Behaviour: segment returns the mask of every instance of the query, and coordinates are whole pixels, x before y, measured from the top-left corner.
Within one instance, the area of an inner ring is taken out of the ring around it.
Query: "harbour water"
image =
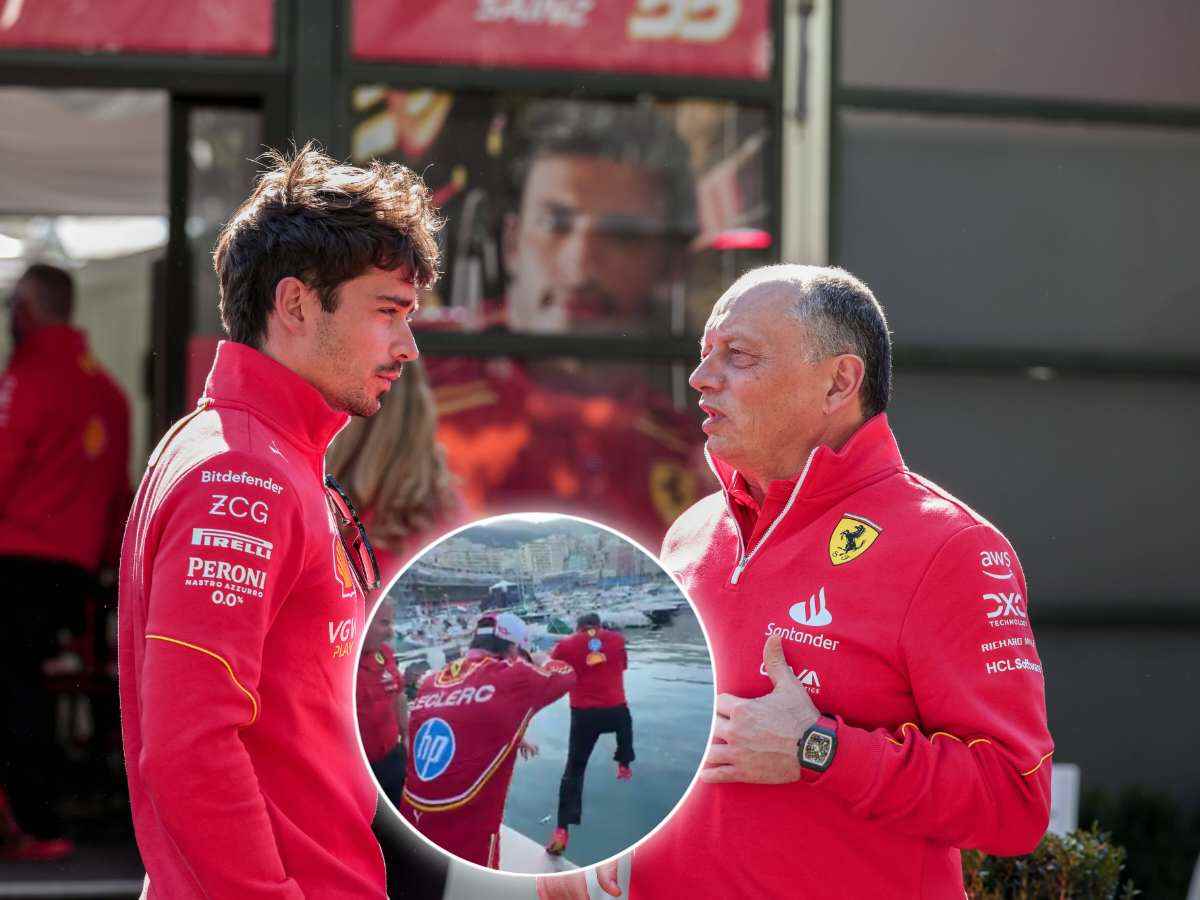
[[[568,856],[578,865],[588,865],[621,852],[650,832],[670,813],[690,785],[702,759],[711,728],[714,695],[712,669],[702,632],[691,609],[685,606],[669,625],[652,629],[630,629],[625,632],[629,661],[624,684],[633,722],[636,759],[632,781],[616,781],[615,735],[601,735],[591,756],[585,780],[582,825],[572,827]],[[566,759],[570,717],[567,697],[538,713],[527,730],[527,738],[540,747],[540,755],[530,760],[518,760],[508,797],[504,820],[508,826],[543,844],[555,827],[559,783]]]

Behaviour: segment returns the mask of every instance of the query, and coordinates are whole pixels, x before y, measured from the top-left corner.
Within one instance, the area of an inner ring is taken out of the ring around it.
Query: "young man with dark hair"
[[[631,763],[635,760],[632,738],[632,720],[624,690],[624,672],[629,667],[625,638],[618,632],[603,628],[598,613],[587,613],[578,617],[576,633],[557,642],[550,657],[569,663],[579,675],[570,693],[571,714],[568,755],[560,785],[556,830],[546,848],[550,854],[560,855],[566,850],[569,840],[569,826],[581,823],[584,779],[589,759],[600,734],[615,733],[616,747],[613,759],[617,764],[616,776],[619,781],[632,779]]]
[[[5,596],[0,606],[0,629],[8,638],[8,649],[0,658],[0,789],[7,789],[16,822],[28,832],[0,838],[0,857],[47,859],[69,854],[72,844],[63,838],[57,807],[61,779],[60,752],[54,741],[55,703],[46,688],[43,662],[56,654],[59,630],[81,631],[87,596],[96,594],[99,571],[114,569],[121,528],[129,507],[130,410],[123,390],[89,352],[86,334],[71,325],[75,289],[70,273],[54,266],[34,263],[19,278],[8,301],[14,350],[0,381],[0,580]]]
[[[500,868],[499,833],[516,754],[532,716],[567,692],[576,681],[575,671],[566,663],[549,659],[542,666],[526,657],[527,632],[525,623],[512,612],[489,613],[480,618],[467,655],[426,676],[411,707],[408,764],[401,813],[428,839],[459,858],[492,868]]]
[[[288,157],[273,152],[253,191],[222,231],[215,254],[222,318],[231,340],[221,343],[198,408],[173,426],[151,456],[125,535],[120,582],[120,669],[124,746],[136,836],[148,873],[148,898],[384,897],[385,876],[379,848],[370,830],[377,795],[358,753],[351,687],[367,589],[377,586],[378,573],[364,533],[338,484],[324,477],[325,448],[349,416],[373,414],[403,365],[418,356],[409,325],[421,291],[437,277],[436,216],[422,181],[403,166],[343,167],[310,145]]]

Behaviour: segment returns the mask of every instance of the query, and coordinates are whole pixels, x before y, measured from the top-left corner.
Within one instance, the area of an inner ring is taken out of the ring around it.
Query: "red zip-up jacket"
[[[103,563],[112,564],[130,499],[129,462],[130,425],[128,404],[122,390],[90,354],[84,333],[65,324],[42,327],[17,346],[0,381],[0,554],[66,561],[92,573]]]
[[[626,703],[623,681],[628,664],[625,639],[619,633],[605,629],[589,628],[564,638],[556,644],[551,653],[552,658],[562,660],[572,666],[579,678],[570,692],[570,705],[573,709],[617,707]]]
[[[222,342],[197,411],[174,426],[151,456],[126,532],[120,570],[119,655],[122,728],[133,819],[151,898],[257,900],[261,898],[384,898],[383,857],[369,827],[376,806],[376,790],[359,752],[354,719],[353,680],[365,608],[329,510],[322,481],[326,446],[348,417],[331,409],[317,390],[289,369],[244,344]]]
[[[579,514],[602,520],[647,545],[657,547],[670,523],[713,486],[701,457],[693,418],[675,411],[666,397],[623,367],[615,368],[608,390],[598,394],[594,386],[563,376],[535,375],[525,366],[506,359],[480,360],[462,357],[446,357],[430,361],[429,372],[438,410],[438,436],[469,506],[493,514],[532,508]]]
[[[425,677],[410,708],[407,769],[400,812],[434,843],[463,859],[497,869],[499,832],[517,748],[533,715],[565,694],[575,682],[575,672],[568,664],[551,659],[542,667],[519,659],[503,659],[479,650],[469,650],[466,656]]]
[[[1052,742],[1047,729],[1043,677],[1029,622],[1025,579],[1013,549],[999,531],[961,502],[905,467],[884,415],[867,422],[840,451],[818,446],[797,479],[772,483],[759,511],[736,473],[717,459],[712,462],[725,490],[698,503],[675,523],[664,542],[662,561],[682,582],[699,609],[712,643],[718,691],[745,697],[760,697],[773,687],[762,669],[763,644],[770,633],[782,635],[785,658],[821,713],[836,723],[837,749],[828,771],[785,785],[697,784],[673,819],[634,854],[631,896],[637,900],[662,897],[963,898],[960,847],[1013,856],[1031,851],[1046,830],[1049,810]]]

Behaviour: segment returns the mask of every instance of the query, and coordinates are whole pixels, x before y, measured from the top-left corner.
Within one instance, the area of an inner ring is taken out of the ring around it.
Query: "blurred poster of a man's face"
[[[663,283],[673,277],[673,252],[669,235],[668,189],[659,175],[640,167],[598,156],[558,154],[537,157],[529,168],[518,212],[506,217],[504,235],[505,260],[510,279],[507,295],[508,324],[511,330],[538,333],[574,332],[643,334],[664,329],[668,310],[661,300]]]

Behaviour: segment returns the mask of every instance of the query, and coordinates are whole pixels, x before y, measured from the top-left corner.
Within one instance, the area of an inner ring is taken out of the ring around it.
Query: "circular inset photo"
[[[650,554],[629,539],[597,522],[556,514],[513,514],[480,521],[450,534],[422,551],[382,593],[365,633],[355,686],[363,750],[382,792],[405,823],[430,842],[463,861],[506,872],[540,874],[588,866],[623,853],[654,831],[680,803],[697,775],[713,727],[714,683],[710,650],[699,619],[683,592]]]

